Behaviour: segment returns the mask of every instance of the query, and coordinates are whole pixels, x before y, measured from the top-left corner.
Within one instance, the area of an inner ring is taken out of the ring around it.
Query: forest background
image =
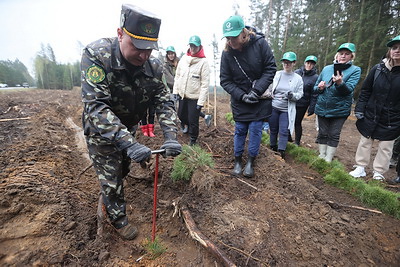
[[[370,69],[384,57],[387,51],[386,43],[394,37],[400,34],[400,0],[272,0],[268,1],[250,0],[251,16],[246,20],[246,24],[254,27],[264,34],[272,49],[277,63],[282,56],[284,52],[291,51],[296,52],[298,59],[297,67],[300,67],[305,57],[312,54],[318,57],[317,66],[319,73],[325,65],[332,64],[337,48],[343,42],[353,42],[357,48],[354,64],[361,67],[362,71],[361,81],[364,79]],[[32,76],[28,71],[27,67],[17,59],[15,61],[7,60],[0,60],[0,83],[5,83],[11,86],[25,82],[43,89],[70,89],[74,86],[80,86],[80,63],[76,62],[65,64],[58,63],[52,47],[44,44],[35,57]],[[214,75],[215,85],[218,85],[219,67],[221,47],[225,41],[217,40],[214,34],[214,41],[212,42],[214,59],[209,59]],[[165,50],[162,46],[157,55],[162,61],[165,55]],[[356,90],[356,96],[361,84],[360,82]],[[236,7],[236,13],[239,14],[239,7]],[[282,64],[277,64],[280,69]]]

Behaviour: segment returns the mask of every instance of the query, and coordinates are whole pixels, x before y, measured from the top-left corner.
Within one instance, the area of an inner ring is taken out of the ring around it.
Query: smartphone
[[[342,72],[345,69],[346,65],[347,64],[336,63],[338,64],[334,64],[334,74],[336,77],[338,70],[339,72],[340,73],[338,74],[343,75]]]

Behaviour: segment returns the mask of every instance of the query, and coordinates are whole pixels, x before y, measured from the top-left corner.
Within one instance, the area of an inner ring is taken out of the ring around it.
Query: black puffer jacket
[[[228,92],[231,96],[231,105],[233,116],[235,121],[252,121],[266,119],[271,116],[272,108],[271,99],[263,99],[255,104],[248,104],[242,101],[243,95],[253,90],[261,96],[272,82],[276,71],[276,65],[274,57],[270,47],[262,34],[257,33],[254,37],[252,34],[249,43],[240,51],[235,50],[223,51],[221,59],[220,76],[220,83],[224,90]],[[234,57],[237,59],[241,67],[246,74],[243,73]],[[251,81],[255,81],[253,87]]]
[[[314,113],[315,106],[318,95],[318,93],[314,92],[313,88],[318,77],[318,75],[315,66],[313,69],[309,70],[305,70],[304,66],[300,67],[302,68],[296,70],[295,73],[299,74],[302,77],[303,81],[303,97],[296,102],[296,107],[309,107],[308,112],[310,115]]]
[[[356,125],[359,131],[364,137],[384,141],[388,141],[396,139],[400,134],[400,66],[398,66],[391,68],[387,62],[385,65],[386,59],[384,59],[381,63],[374,66],[369,73],[362,86],[360,95],[354,111],[359,112],[363,114],[365,118],[357,120]],[[374,73],[378,71],[376,78]],[[380,68],[380,71],[376,69]]]

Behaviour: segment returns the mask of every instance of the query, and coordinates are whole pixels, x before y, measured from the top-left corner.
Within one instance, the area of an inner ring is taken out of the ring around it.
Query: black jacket
[[[384,141],[388,141],[393,140],[400,135],[400,66],[393,67],[390,71],[385,64],[385,61],[378,64],[373,67],[364,81],[358,101],[355,108],[355,112],[359,112],[363,114],[365,118],[357,120],[356,125],[358,130],[364,137]],[[374,74],[378,71],[377,75]],[[379,66],[380,70],[377,70]]]
[[[318,95],[318,93],[314,92],[313,88],[318,77],[317,71],[316,71],[315,67],[309,71],[305,70],[304,66],[303,66],[299,69],[295,70],[295,73],[299,74],[303,79],[303,97],[296,102],[296,107],[309,107],[308,110],[309,115],[313,114],[314,112],[316,102]]]
[[[252,34],[249,43],[240,51],[235,50],[223,51],[221,59],[220,76],[220,83],[224,90],[231,95],[231,105],[234,121],[253,121],[267,119],[271,116],[272,108],[271,99],[263,99],[255,104],[248,104],[242,101],[243,95],[253,90],[261,96],[272,82],[276,71],[276,65],[274,57],[270,47],[262,34],[258,34],[254,36]],[[241,67],[246,74],[243,73],[234,57],[237,59]],[[254,86],[251,84],[254,80]]]

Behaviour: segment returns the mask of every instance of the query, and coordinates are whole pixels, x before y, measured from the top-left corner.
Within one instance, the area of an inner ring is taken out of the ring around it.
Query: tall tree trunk
[[[283,46],[282,45],[283,51],[281,52],[285,52],[286,50],[287,39],[288,31],[290,24],[291,15],[292,5],[292,1],[294,0],[289,0],[289,5],[287,17],[285,29],[284,39]]]
[[[373,63],[372,61],[374,57],[374,52],[376,48],[376,43],[378,28],[381,17],[382,6],[383,4],[383,0],[379,0],[378,2],[379,6],[378,11],[376,16],[376,20],[372,38],[372,46],[371,46],[369,58],[367,72],[368,73],[371,68],[371,66]]]
[[[269,8],[268,17],[266,23],[267,23],[266,28],[265,36],[266,40],[269,40],[270,24],[271,23],[272,11],[273,0],[270,0],[269,3]]]

